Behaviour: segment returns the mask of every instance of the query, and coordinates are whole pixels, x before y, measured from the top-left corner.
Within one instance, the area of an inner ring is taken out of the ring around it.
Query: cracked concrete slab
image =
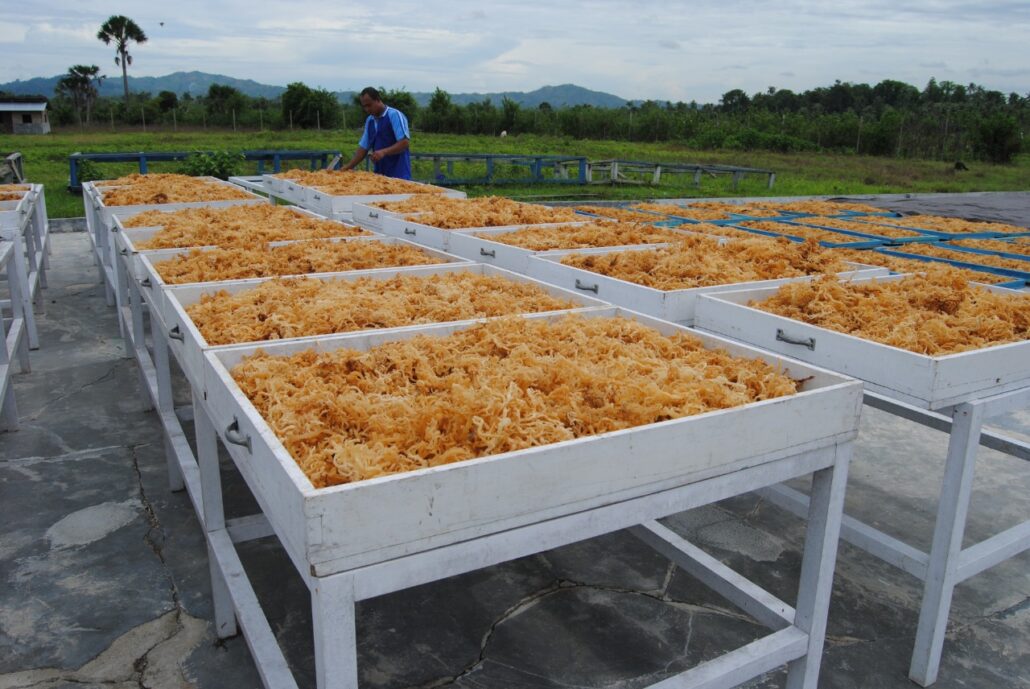
[[[141,410],[134,364],[123,357],[113,310],[105,306],[83,233],[55,235],[48,312],[40,317],[42,348],[33,354],[34,372],[15,377],[23,430],[0,436],[0,485],[5,523],[0,533],[0,689],[83,687],[244,688],[261,686],[244,639],[214,639],[205,540],[186,494],[169,492],[162,444],[155,415]],[[361,603],[358,608],[359,674],[362,688],[451,687],[640,687],[756,638],[763,631],[755,622],[626,533],[617,533]],[[830,689],[909,688],[907,669],[921,592],[916,580],[845,544],[840,547],[821,686]],[[1030,555],[1024,553],[957,588],[939,687],[944,689],[1030,686]],[[944,437],[867,409],[847,495],[848,510],[917,545],[928,543],[944,450]],[[669,526],[789,603],[795,601],[804,523],[752,496],[742,496],[663,520]],[[314,686],[310,602],[305,586],[274,537],[243,545],[241,557],[301,688]],[[1030,480],[1025,464],[984,450],[978,467],[968,538],[980,538],[1023,518]],[[236,517],[254,513],[256,503],[227,457],[222,459],[227,511]],[[1030,410],[992,420],[1005,431],[1030,437]],[[782,687],[782,671],[751,683],[753,687]],[[180,378],[176,383],[176,398],[186,402],[189,393]]]

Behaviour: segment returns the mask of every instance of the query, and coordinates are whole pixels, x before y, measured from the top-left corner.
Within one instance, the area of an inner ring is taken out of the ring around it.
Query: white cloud
[[[133,75],[148,76],[199,69],[278,85],[298,80],[332,89],[351,89],[371,83],[420,90],[478,91],[529,90],[546,84],[573,83],[630,98],[715,101],[727,90],[764,91],[769,85],[800,90],[842,81],[872,81],[893,77],[921,86],[932,76],[964,83],[974,80],[1001,91],[1030,92],[1030,52],[1024,39],[1030,32],[1030,1],[973,2],[958,0],[869,0],[862,2],[795,0],[699,0],[694,2],[581,0],[559,3],[530,0],[499,0],[486,6],[471,0],[399,0],[386,4],[329,4],[319,0],[274,3],[231,0],[215,3],[185,0],[170,6],[127,0],[116,6],[102,3],[99,10],[66,0],[5,7],[0,37],[8,52],[0,66],[0,82],[62,73],[74,63],[95,63],[113,71],[113,51],[95,39],[96,29],[110,13],[121,12],[137,21],[149,35],[148,43],[133,48]]]
[[[24,43],[28,30],[26,26],[15,23],[0,21],[0,44],[14,43]]]

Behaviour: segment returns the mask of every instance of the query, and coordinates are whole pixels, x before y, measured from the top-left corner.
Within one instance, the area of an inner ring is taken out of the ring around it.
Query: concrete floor
[[[104,304],[84,233],[56,234],[45,316],[40,317],[42,349],[33,353],[33,372],[15,378],[22,430],[0,436],[0,688],[259,687],[259,681],[243,637],[217,642],[214,635],[204,540],[185,493],[169,493],[158,422],[141,408],[135,364],[123,355],[114,312]],[[362,603],[358,613],[360,678],[363,687],[478,687],[642,687],[763,635],[761,627],[625,533],[618,533]],[[820,686],[828,688],[911,687],[907,673],[921,591],[916,580],[847,545],[841,545]],[[939,687],[1030,687],[1030,554],[1025,553],[961,585],[955,594]],[[847,498],[847,511],[923,548],[929,543],[946,442],[943,435],[866,408]],[[668,525],[790,603],[795,595],[803,530],[802,522],[752,497],[746,496],[669,518]],[[246,545],[244,562],[302,687],[314,686],[309,601],[305,587],[273,538]],[[982,449],[966,542],[1026,519],[1030,477],[1026,463]],[[226,461],[227,503],[237,515],[253,510],[252,500]],[[1030,437],[1030,409],[997,420],[1008,431]],[[748,686],[782,686],[782,671]]]

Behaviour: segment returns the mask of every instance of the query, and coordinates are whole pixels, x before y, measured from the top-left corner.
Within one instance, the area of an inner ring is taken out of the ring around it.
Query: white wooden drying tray
[[[246,280],[204,283],[181,286],[169,286],[165,288],[164,325],[172,351],[194,387],[201,387],[204,373],[204,353],[208,350],[260,346],[269,342],[242,342],[217,346],[209,345],[186,311],[187,307],[200,301],[203,296],[223,291],[234,294],[254,288],[275,278],[259,278]],[[399,276],[427,276],[451,273],[470,273],[479,275],[503,277],[514,282],[534,284],[551,296],[575,302],[577,306],[560,312],[576,312],[588,309],[609,307],[604,302],[539,282],[518,274],[481,264],[451,263],[451,264],[317,274],[306,277],[323,281],[352,281],[362,278],[387,280]],[[316,335],[270,341],[276,344],[284,342],[313,342],[325,335]],[[513,314],[537,317],[554,312],[541,312],[530,314],[512,310]],[[394,330],[423,327],[423,325],[390,327]]]
[[[570,255],[604,254],[626,251],[651,251],[668,246],[659,244],[627,249],[622,247],[543,252],[531,257],[528,270],[530,276],[545,282],[568,288],[591,293],[605,301],[652,316],[684,325],[691,325],[694,321],[695,306],[699,295],[749,287],[771,287],[792,282],[807,281],[819,276],[814,275],[672,290],[662,290],[562,264],[562,259]],[[885,268],[849,263],[855,270],[838,273],[842,280],[859,276],[886,275],[890,272]]]
[[[924,355],[794,320],[748,306],[749,302],[773,296],[778,289],[773,286],[753,286],[736,290],[704,295],[698,300],[695,321],[696,327],[852,376],[864,380],[869,391],[925,409],[937,410],[966,401],[988,397],[1030,386],[1030,340],[959,353],[935,356]],[[856,277],[853,282],[889,282],[904,279],[905,275],[893,275],[886,277]],[[983,287],[999,294],[1019,294],[1003,288]]]
[[[172,315],[164,295],[169,287],[191,284],[213,284],[226,281],[206,281],[202,283],[180,283],[172,286],[164,281],[154,265],[195,249],[162,249],[164,250],[143,251],[138,254],[142,270],[140,283],[145,297],[152,306],[160,311],[162,318],[167,320]],[[373,242],[381,244],[399,244],[411,246],[429,257],[439,261],[436,265],[452,263],[467,265],[468,261],[451,255],[389,237],[347,237],[329,239],[330,242]],[[393,271],[421,266],[385,266],[374,270]],[[268,246],[277,246],[313,240],[291,240],[293,241],[271,242]],[[210,251],[219,247],[196,247],[201,251]],[[305,274],[310,277],[329,273]],[[279,277],[298,277],[298,275],[284,275]],[[341,271],[330,271],[336,273]]]
[[[264,344],[207,351],[204,402],[234,461],[299,571],[321,576],[427,550],[661,491],[851,440],[856,437],[863,390],[857,381],[709,334],[695,334],[709,346],[743,357],[762,359],[803,381],[797,394],[733,408],[436,467],[321,489],[315,489],[231,377],[230,369],[257,349],[280,356],[306,350],[367,349],[386,342],[426,335],[445,335],[471,326],[467,323],[317,338],[312,341]],[[584,312],[587,318],[631,317],[669,336],[687,329],[615,307]]]
[[[122,255],[131,256],[132,276],[138,280],[143,279],[142,263],[138,255],[141,250],[137,248],[137,244],[150,239],[162,229],[161,225],[126,228],[124,222],[134,216],[126,216],[114,215],[112,233],[114,234],[116,247]],[[330,222],[338,223],[342,227],[360,230],[362,234],[358,235],[341,235],[341,237],[373,237],[378,235],[368,230],[337,220],[330,219],[305,209],[291,206],[286,208],[290,211],[300,215]],[[197,245],[188,247],[176,247],[182,249],[200,248],[204,246],[211,248],[219,245]],[[161,212],[176,212],[162,208]],[[284,241],[306,241],[304,240],[280,240]],[[146,251],[157,251],[152,249]]]

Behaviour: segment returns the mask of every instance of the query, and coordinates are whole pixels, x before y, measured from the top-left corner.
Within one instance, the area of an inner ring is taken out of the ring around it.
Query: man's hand
[[[377,150],[372,152],[369,156],[373,162],[378,162],[387,155],[386,154],[385,150]]]

